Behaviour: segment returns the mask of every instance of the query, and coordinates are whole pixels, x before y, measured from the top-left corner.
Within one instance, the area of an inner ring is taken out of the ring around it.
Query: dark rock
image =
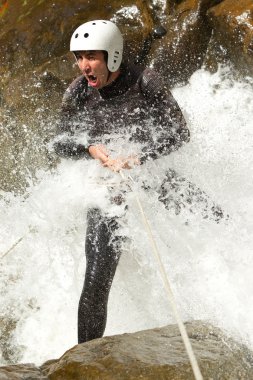
[[[232,62],[235,68],[244,75],[253,75],[253,4],[252,0],[242,0],[238,1],[230,0],[224,0],[222,3],[212,8],[208,11],[208,15],[213,28],[213,36],[211,45],[209,51],[208,59],[206,64],[209,66],[214,67],[219,63]]]
[[[36,67],[49,61],[54,58],[63,56],[69,49],[69,43],[72,33],[77,26],[92,19],[109,19],[114,18],[126,36],[130,35],[134,29],[137,39],[139,39],[152,28],[152,21],[151,12],[145,1],[137,0],[124,0],[119,3],[116,0],[109,2],[101,0],[99,4],[88,0],[82,2],[74,0],[70,3],[66,0],[62,0],[57,4],[52,0],[46,1],[29,1],[21,3],[19,0],[13,0],[10,4],[9,9],[1,23],[1,53],[3,61],[1,67],[4,72],[12,70],[21,72],[26,71],[30,67]],[[136,17],[128,11],[132,6],[136,7]],[[140,36],[137,36],[137,29]]]
[[[208,9],[220,0],[184,0],[177,1],[169,7],[167,7],[167,14],[163,25],[167,30],[167,35],[160,40],[154,42],[152,48],[151,53],[146,63],[151,64],[166,77],[169,85],[172,86],[179,82],[186,82],[194,72],[202,66],[211,36],[212,32],[211,26],[206,15]]]
[[[59,359],[46,362],[39,369],[30,364],[5,367],[0,367],[0,380],[11,379],[15,380],[28,379],[35,380],[39,379],[62,380],[130,380],[137,379],[154,380],[188,380],[195,379],[177,325],[171,325],[166,327],[98,339],[78,345],[70,349]],[[204,379],[227,380],[251,380],[253,376],[253,367],[252,354],[247,348],[224,335],[222,331],[212,326],[195,321],[185,324],[199,365]]]

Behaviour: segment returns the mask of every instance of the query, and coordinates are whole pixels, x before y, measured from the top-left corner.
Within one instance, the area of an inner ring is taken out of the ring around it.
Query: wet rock
[[[211,36],[212,32],[212,28],[206,14],[208,9],[221,0],[183,0],[170,4],[167,8],[167,13],[163,25],[167,30],[166,36],[161,39],[154,42],[152,46],[151,54],[148,58],[147,63],[152,65],[166,77],[170,86],[172,86],[179,82],[184,82],[188,80],[193,73],[202,66]]]
[[[208,12],[209,19],[212,25],[213,31],[213,36],[209,51],[207,65],[213,67],[217,66],[217,63],[232,62],[235,68],[245,75],[253,75],[253,4],[252,0],[242,0],[238,1],[230,0],[224,0],[222,3],[210,9]]]
[[[7,112],[0,125],[0,188],[4,191],[12,191],[16,193],[23,193],[36,179],[36,172],[38,168],[50,168],[53,163],[54,158],[49,155],[47,147],[47,139],[54,134],[54,123],[50,121],[48,110],[42,105],[33,114],[25,113],[27,99],[23,98],[23,104],[24,114],[20,115],[18,109]],[[48,113],[49,116],[44,120],[44,115]],[[4,115],[4,111],[0,109],[0,113]]]
[[[29,364],[5,367],[0,368],[0,379],[18,379],[81,380],[128,380],[132,379],[159,380],[169,379],[180,380],[190,380],[194,378],[190,364],[177,325],[171,325],[166,327],[97,339],[83,344],[77,345],[69,350],[59,359],[46,362],[39,369]],[[224,335],[222,331],[210,325],[195,321],[185,324],[204,379],[231,380],[249,380],[253,378],[253,367],[252,354],[247,348]]]
[[[46,371],[50,380],[76,380],[80,379],[93,380],[97,379],[124,380],[141,378],[158,380],[162,379],[189,380],[194,378],[177,326],[173,325],[167,327],[110,337],[96,340],[76,346],[67,352],[55,363],[50,366]],[[187,329],[204,378],[237,380],[242,379],[252,379],[253,373],[252,364],[247,356],[249,352],[224,336],[221,331],[210,326],[204,325],[198,322],[187,323]]]
[[[17,322],[16,320],[2,316],[0,318],[0,339],[1,357],[1,361],[3,362],[10,363],[14,363],[17,358],[16,352],[15,348],[12,343],[12,337],[13,333],[15,330]]]
[[[107,1],[92,1],[81,2],[77,0],[70,2],[66,0],[61,0],[59,5],[52,1],[32,1],[21,2],[18,0],[13,0],[10,4],[9,9],[1,23],[1,34],[0,38],[2,63],[1,68],[1,72],[11,71],[16,74],[41,65],[52,60],[55,57],[62,57],[69,49],[69,43],[72,33],[77,26],[89,20],[98,18],[105,19],[112,19],[119,24],[127,38],[132,39],[132,33],[134,30],[137,38],[136,30],[138,29],[138,39],[142,38],[152,26],[151,12],[145,1],[136,0],[134,1],[129,0],[117,1],[111,1],[109,5]]]
[[[34,365],[32,364],[27,364],[23,365],[19,365],[11,366],[0,368],[0,380],[48,380],[48,377],[43,374],[41,370]]]

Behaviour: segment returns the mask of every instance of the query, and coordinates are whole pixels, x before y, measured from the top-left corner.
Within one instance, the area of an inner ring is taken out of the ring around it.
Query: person
[[[70,44],[70,49],[73,53],[82,74],[70,84],[63,97],[60,121],[58,127],[58,137],[54,144],[54,149],[59,156],[80,159],[96,159],[104,168],[117,172],[130,169],[137,165],[143,165],[149,160],[153,160],[170,153],[176,150],[189,140],[189,132],[183,115],[178,104],[162,79],[154,70],[136,65],[123,62],[123,38],[121,32],[115,24],[107,20],[94,20],[83,24],[74,31]],[[79,303],[78,314],[78,344],[103,336],[106,324],[108,296],[120,256],[120,239],[115,233],[118,228],[117,218],[109,216],[97,207],[92,207],[87,214],[87,225],[85,251],[86,257],[86,270],[84,284]],[[136,152],[129,154],[127,150],[123,157],[113,156],[109,147],[119,144],[119,136],[123,136],[126,142],[136,148]],[[88,138],[85,144],[76,137],[83,129],[87,134]]]

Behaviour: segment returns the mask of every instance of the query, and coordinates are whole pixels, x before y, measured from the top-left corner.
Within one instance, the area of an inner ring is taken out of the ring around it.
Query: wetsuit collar
[[[120,68],[120,74],[112,83],[98,90],[102,98],[106,99],[115,97],[124,94],[137,80],[142,70],[139,66],[137,70],[131,70],[130,67],[129,67],[124,64],[122,64]]]

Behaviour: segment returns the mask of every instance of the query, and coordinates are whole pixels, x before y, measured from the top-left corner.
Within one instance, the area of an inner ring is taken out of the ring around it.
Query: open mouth
[[[92,75],[89,75],[88,78],[89,82],[92,83],[96,83],[97,79],[97,77]]]

